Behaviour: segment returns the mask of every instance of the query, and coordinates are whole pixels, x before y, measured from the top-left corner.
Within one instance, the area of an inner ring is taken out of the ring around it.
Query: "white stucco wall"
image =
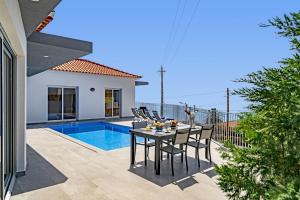
[[[0,0],[0,24],[3,30],[5,38],[8,40],[10,46],[13,50],[15,55],[16,73],[16,79],[15,104],[14,103],[15,111],[15,139],[16,145],[15,149],[16,153],[16,171],[19,172],[25,171],[26,167],[26,139],[25,137],[26,123],[26,72],[27,68],[26,67],[27,45],[25,33],[21,16],[18,0]]]
[[[135,103],[135,80],[137,79],[97,75],[80,73],[65,72],[49,70],[28,78],[27,99],[27,123],[33,123],[48,122],[48,86],[78,87],[78,120],[105,118],[104,106],[105,96],[105,89],[113,88],[122,90],[122,117],[132,116],[130,108],[134,107]],[[94,92],[90,92],[90,88],[95,88]]]

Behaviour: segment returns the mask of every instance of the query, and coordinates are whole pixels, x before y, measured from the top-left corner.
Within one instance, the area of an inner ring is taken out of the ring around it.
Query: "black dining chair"
[[[169,155],[171,155],[171,160],[172,176],[174,176],[174,155],[185,153],[186,170],[188,171],[187,151],[187,144],[189,137],[191,128],[186,128],[184,129],[177,129],[174,137],[172,140],[172,144],[162,147],[159,149],[163,152],[165,152]],[[183,145],[185,145],[185,148],[181,148],[179,147]]]
[[[144,142],[137,142],[137,139],[135,135],[134,142],[134,152],[136,156],[136,149],[137,145],[138,145],[144,146],[144,153],[145,159],[144,157],[145,161],[144,159],[145,166],[147,166],[147,159],[149,155],[149,149],[150,147],[154,147],[155,146],[155,142],[151,142],[149,139],[145,138],[144,137]],[[147,126],[147,122],[145,121],[140,121],[138,122],[132,122],[132,125],[133,129],[138,129],[145,128]]]
[[[209,160],[211,165],[211,141],[214,129],[214,125],[205,125],[203,126],[202,127],[200,131],[199,129],[199,133],[196,134],[196,137],[190,137],[188,142],[187,145],[196,149],[196,158],[198,161],[198,166],[200,169],[200,161],[199,150],[205,148],[203,149],[207,149],[209,153]],[[208,142],[206,143],[202,143],[203,140],[208,140]]]

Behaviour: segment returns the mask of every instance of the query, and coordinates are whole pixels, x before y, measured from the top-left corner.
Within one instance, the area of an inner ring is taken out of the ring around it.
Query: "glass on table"
[[[169,128],[164,128],[163,132],[168,133],[170,133],[172,131],[171,127],[167,127]]]
[[[151,124],[148,124],[145,129],[147,131],[151,131],[152,129]]]
[[[164,124],[164,128],[167,129],[171,126],[171,125],[170,121],[166,121]]]

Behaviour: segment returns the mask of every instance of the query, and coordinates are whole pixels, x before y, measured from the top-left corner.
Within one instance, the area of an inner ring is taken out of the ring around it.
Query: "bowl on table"
[[[172,120],[170,124],[170,126],[172,129],[176,129],[176,128],[178,125],[178,121],[176,120]]]
[[[148,126],[144,129],[147,131],[151,131],[152,130],[151,126]]]
[[[153,124],[156,130],[156,131],[161,132],[163,129],[165,125],[166,124],[159,122],[157,122]]]

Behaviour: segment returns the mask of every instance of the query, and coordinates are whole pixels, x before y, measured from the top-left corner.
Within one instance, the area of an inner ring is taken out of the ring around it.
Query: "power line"
[[[178,52],[181,47],[184,40],[186,36],[192,22],[197,12],[198,8],[200,4],[200,0],[198,0],[195,6],[192,14],[190,19],[184,32],[179,43],[178,44],[178,45],[173,55],[173,58],[172,56],[169,64],[172,64],[174,60],[177,55]]]
[[[173,44],[176,38],[178,31],[180,28],[181,24],[185,11],[187,3],[187,0],[185,0],[183,6],[181,13],[177,21],[174,32],[172,39],[171,37],[170,45],[169,49],[172,49]],[[168,61],[168,58],[172,55],[168,54],[170,55],[166,55],[166,60],[163,61]]]
[[[199,107],[214,107],[219,104],[224,104],[225,106],[226,102],[224,101],[217,101],[219,102],[215,102],[207,104],[200,104]]]
[[[181,0],[178,0],[177,5],[175,16],[173,20],[172,25],[170,30],[169,35],[164,51],[162,59],[162,62],[161,63],[163,64],[167,53],[167,49],[169,48],[171,42],[171,38],[172,38],[175,27],[176,22],[177,20],[179,9],[181,4]]]
[[[216,91],[216,92],[200,93],[188,94],[177,96],[171,96],[167,98],[169,99],[183,98],[186,97],[200,96],[204,96],[211,95],[224,93],[224,91]],[[148,98],[151,99],[160,99],[160,97],[155,97],[153,98]]]

